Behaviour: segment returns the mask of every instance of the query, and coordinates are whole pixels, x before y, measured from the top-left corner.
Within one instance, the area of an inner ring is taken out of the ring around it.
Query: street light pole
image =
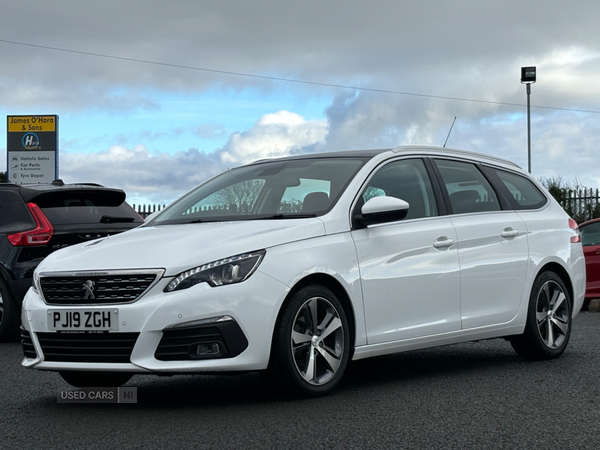
[[[536,83],[536,67],[521,67],[521,83],[526,84],[527,104],[527,133],[528,155],[528,172],[531,173],[531,142],[530,119],[530,104],[531,84]]]
[[[531,173],[531,139],[530,116],[530,99],[531,87],[531,83],[526,83],[527,105],[527,134],[528,156],[528,172]]]

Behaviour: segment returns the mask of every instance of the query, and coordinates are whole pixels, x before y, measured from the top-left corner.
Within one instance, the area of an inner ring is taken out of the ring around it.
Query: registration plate
[[[78,310],[48,310],[48,331],[118,331],[118,309],[108,309]]]

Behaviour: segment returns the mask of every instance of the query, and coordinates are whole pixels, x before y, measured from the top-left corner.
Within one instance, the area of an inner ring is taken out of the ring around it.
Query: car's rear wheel
[[[7,284],[6,280],[0,277],[0,342],[5,342],[18,339],[19,318],[20,314],[19,306]]]
[[[524,358],[536,360],[545,360],[559,357],[567,347],[570,336],[572,319],[571,308],[572,303],[563,281],[557,274],[551,271],[547,271],[539,274],[533,285],[529,301],[527,321],[524,334],[510,338],[510,342],[517,353]]]
[[[350,332],[344,308],[338,298],[328,289],[319,285],[308,285],[295,293],[284,306],[281,312],[275,329],[270,362],[265,375],[268,382],[274,383],[279,390],[297,395],[312,397],[328,394],[336,387],[343,375],[349,358]]]
[[[94,372],[72,371],[62,371],[58,373],[66,382],[75,387],[81,388],[86,387],[118,387],[124,384],[132,378],[133,374],[127,373],[112,373]]]

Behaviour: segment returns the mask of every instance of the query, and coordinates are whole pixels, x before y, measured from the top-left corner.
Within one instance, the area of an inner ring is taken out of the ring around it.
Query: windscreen
[[[152,225],[259,219],[273,219],[313,217],[324,214],[333,207],[350,181],[365,162],[366,158],[316,158],[268,162],[241,167],[228,171],[200,186],[180,199],[151,220]]]

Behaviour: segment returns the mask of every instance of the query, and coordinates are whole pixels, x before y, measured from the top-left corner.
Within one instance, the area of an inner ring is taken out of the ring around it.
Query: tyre
[[[93,372],[71,371],[62,371],[58,373],[66,382],[75,387],[81,388],[86,387],[118,387],[124,384],[132,378],[133,374],[129,373],[111,373]]]
[[[524,358],[535,360],[545,360],[559,357],[567,347],[570,338],[572,318],[572,302],[562,279],[555,272],[547,271],[539,274],[533,285],[529,301],[526,325],[523,335],[511,337],[510,342],[517,353]]]
[[[20,308],[9,287],[7,282],[0,276],[0,342],[16,341],[19,336],[18,332],[20,323]]]
[[[341,380],[349,359],[350,332],[344,308],[337,297],[328,289],[319,285],[308,285],[296,292],[283,307],[275,327],[270,361],[268,369],[264,374],[268,383],[273,384],[278,391],[304,397],[315,397],[330,393]]]

